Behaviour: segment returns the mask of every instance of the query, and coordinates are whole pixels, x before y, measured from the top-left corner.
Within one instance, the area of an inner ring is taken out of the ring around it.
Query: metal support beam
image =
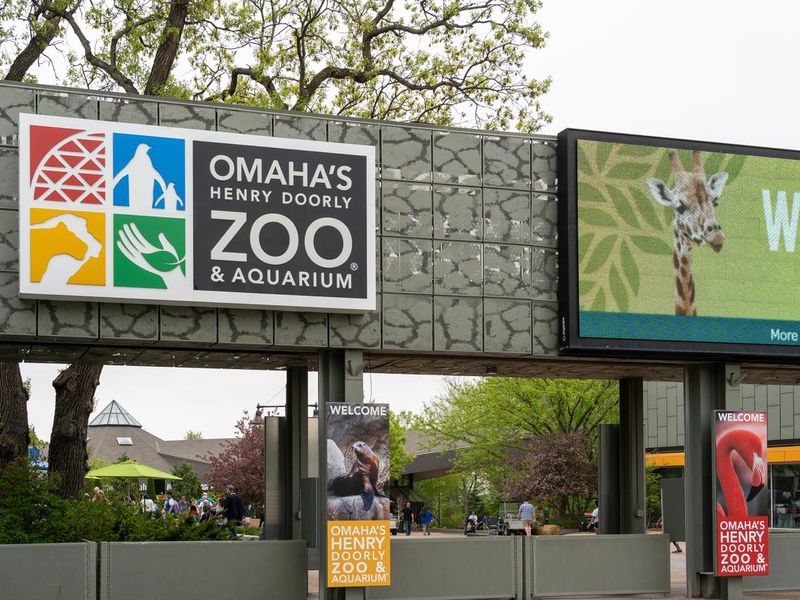
[[[599,430],[598,492],[599,524],[599,534],[620,534],[620,461],[619,457],[620,445],[619,425],[613,424],[601,424]]]
[[[264,515],[265,523],[263,528],[264,538],[270,540],[284,540],[290,538],[291,522],[291,502],[290,441],[286,417],[270,416],[264,418],[264,449],[265,499]]]
[[[345,600],[364,599],[367,591],[363,588],[341,588],[334,590],[327,588],[327,532],[326,527],[327,505],[327,441],[326,404],[334,402],[363,403],[363,355],[362,351],[340,350],[324,350],[319,353],[319,421],[318,467],[320,485],[318,502],[319,558],[319,600]]]
[[[646,502],[645,481],[644,415],[643,396],[643,380],[639,378],[620,379],[619,386],[620,401],[619,406],[620,421],[619,436],[619,497],[620,507],[619,534],[646,534],[645,500]]]
[[[289,442],[289,449],[288,464],[290,477],[288,493],[289,497],[288,505],[290,512],[287,531],[289,539],[302,539],[301,479],[308,478],[308,369],[304,367],[289,367],[286,372],[286,415],[288,424]]]
[[[686,365],[684,390],[685,472],[686,566],[687,596],[695,597],[717,598],[720,593],[720,579],[714,576],[714,531],[715,515],[713,501],[713,442],[714,410],[724,409],[726,390],[724,365],[720,364]]]

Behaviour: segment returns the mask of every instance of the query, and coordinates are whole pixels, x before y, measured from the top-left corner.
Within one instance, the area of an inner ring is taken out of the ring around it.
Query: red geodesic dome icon
[[[34,200],[97,205],[105,203],[105,180],[106,146],[104,133],[91,133],[84,130],[42,126],[30,126],[30,176]]]

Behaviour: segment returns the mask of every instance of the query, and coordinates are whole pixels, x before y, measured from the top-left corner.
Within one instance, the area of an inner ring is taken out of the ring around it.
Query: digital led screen
[[[570,348],[796,355],[800,353],[800,153],[788,151],[569,130],[559,135],[561,327],[562,348]]]

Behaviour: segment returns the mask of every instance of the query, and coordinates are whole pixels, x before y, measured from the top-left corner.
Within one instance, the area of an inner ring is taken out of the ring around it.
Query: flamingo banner
[[[755,411],[715,411],[716,526],[717,576],[763,576],[769,574],[768,528],[769,524],[769,496],[767,470],[767,413]]]

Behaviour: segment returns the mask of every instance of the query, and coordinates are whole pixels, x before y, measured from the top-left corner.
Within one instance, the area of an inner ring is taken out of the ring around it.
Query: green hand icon
[[[185,257],[179,257],[175,248],[166,237],[163,232],[158,234],[158,238],[161,248],[157,247],[147,240],[141,233],[136,224],[124,224],[119,233],[118,248],[125,257],[138,267],[148,272],[161,277],[167,289],[173,289],[181,285],[185,280]]]

